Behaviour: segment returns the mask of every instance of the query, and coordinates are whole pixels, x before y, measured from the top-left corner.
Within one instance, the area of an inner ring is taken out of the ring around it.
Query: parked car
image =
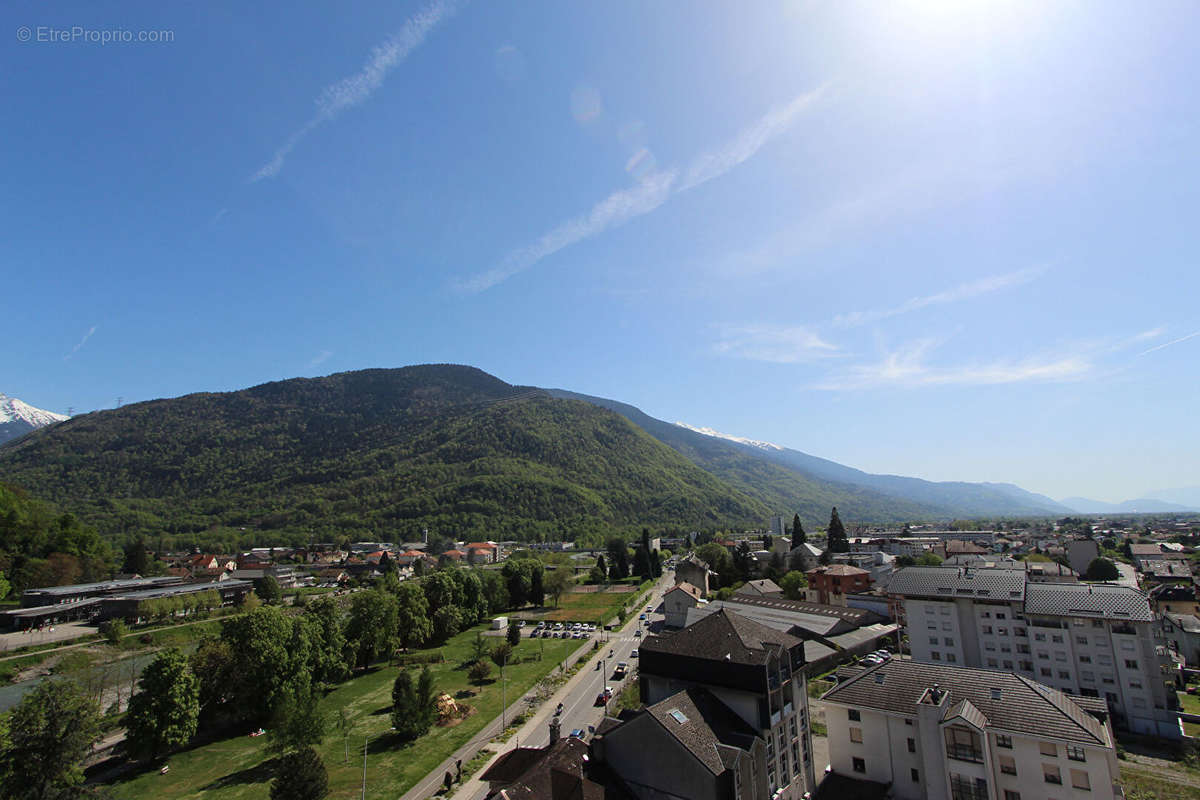
[[[574,729],[569,733],[570,737],[576,738],[582,740],[585,734],[583,729]]]
[[[628,671],[628,663],[623,661],[618,663],[614,675],[617,679],[621,679],[625,677]]]
[[[639,658],[639,653],[638,649],[633,649],[631,653],[631,658],[635,659]]]
[[[594,703],[594,707],[600,707],[604,706],[607,702],[607,698],[604,693],[601,693],[596,696]]]

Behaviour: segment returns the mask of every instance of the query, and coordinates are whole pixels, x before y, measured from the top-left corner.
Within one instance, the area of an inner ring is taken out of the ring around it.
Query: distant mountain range
[[[1077,513],[1093,514],[1134,513],[1164,513],[1200,511],[1200,500],[1187,503],[1188,495],[1178,495],[1186,502],[1180,503],[1168,502],[1159,498],[1163,493],[1184,492],[1188,490],[1170,490],[1162,493],[1156,492],[1153,496],[1124,501],[1119,504],[1079,497],[1062,498],[1061,503]]]
[[[39,428],[67,420],[68,416],[39,409],[29,405],[18,399],[0,393],[0,444],[17,438]]]
[[[1053,515],[1067,513],[1072,510],[1044,495],[1034,494],[1012,484],[955,482],[936,482],[901,476],[873,474],[768,442],[722,434],[708,428],[658,420],[623,402],[555,389],[546,390],[554,396],[583,400],[619,413],[711,473],[749,493],[755,493],[780,513],[796,509],[804,517],[830,505],[857,510],[856,520],[886,522],[933,518]]]

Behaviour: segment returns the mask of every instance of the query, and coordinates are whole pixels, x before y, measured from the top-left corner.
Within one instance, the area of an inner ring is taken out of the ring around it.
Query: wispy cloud
[[[721,148],[701,155],[690,164],[678,189],[681,193],[723,175],[752,157],[768,142],[790,127],[801,113],[817,102],[826,91],[825,85],[771,109],[762,117]]]
[[[1044,267],[1032,267],[1005,274],[991,276],[963,284],[935,294],[910,299],[900,305],[890,309],[869,311],[857,311],[837,316],[833,321],[835,326],[850,327],[874,322],[934,306],[951,304],[1030,282],[1040,276],[1044,271]]]
[[[388,74],[419,46],[436,26],[456,13],[459,4],[453,0],[436,0],[405,22],[403,26],[382,43],[373,48],[366,62],[360,71],[325,88],[316,99],[317,110],[314,116],[286,139],[270,160],[251,176],[250,181],[255,182],[278,175],[286,158],[298,143],[315,128],[334,119],[347,109],[363,103],[382,85]]]
[[[766,362],[788,364],[802,363],[840,355],[838,347],[822,338],[810,329],[802,326],[754,325],[728,325],[719,327],[718,341],[713,345],[713,351],[720,355]]]
[[[856,365],[821,382],[816,388],[833,391],[890,387],[957,386],[981,386],[1033,382],[1061,382],[1079,380],[1089,376],[1095,370],[1092,361],[1086,354],[1058,354],[1035,356],[1017,360],[1000,360],[949,366],[933,366],[927,363],[927,356],[936,346],[936,340],[922,339],[887,354],[879,362]]]
[[[825,87],[820,87],[771,110],[729,142],[694,159],[684,171],[680,180],[678,170],[655,170],[643,176],[637,185],[613,193],[593,207],[590,212],[562,223],[530,245],[509,253],[498,266],[456,282],[459,289],[475,292],[483,291],[533,266],[543,259],[563,249],[637,217],[650,213],[665,203],[672,195],[687,191],[723,175],[752,157],[769,141],[786,130],[802,112],[816,102],[825,91]],[[638,152],[626,167],[631,171],[645,161],[647,156]]]
[[[312,359],[310,361],[307,366],[310,369],[317,367],[329,359],[333,354],[333,352],[329,350],[322,350]]]
[[[83,347],[96,331],[98,326],[96,325],[92,325],[83,336],[79,342],[75,345],[71,352],[64,356],[64,360],[68,360],[74,356]]]
[[[534,243],[511,253],[497,267],[459,282],[458,287],[468,291],[477,292],[485,290],[532,266],[543,259],[563,249],[637,217],[651,212],[667,201],[677,175],[672,172],[659,172],[651,175],[632,188],[615,192],[597,204],[586,214],[566,221],[544,235]]]
[[[1139,357],[1174,345],[1191,339],[1200,336],[1200,330],[1176,339],[1148,349],[1138,354]]]

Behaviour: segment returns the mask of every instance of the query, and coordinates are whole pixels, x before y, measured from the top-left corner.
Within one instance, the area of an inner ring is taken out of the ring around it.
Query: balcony
[[[983,764],[983,752],[981,748],[973,747],[967,745],[947,743],[946,748],[946,754],[948,758],[962,761]]]

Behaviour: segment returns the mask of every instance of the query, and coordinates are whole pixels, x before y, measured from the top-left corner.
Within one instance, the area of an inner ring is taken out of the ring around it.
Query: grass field
[[[1200,696],[1196,695],[1190,695],[1184,692],[1178,692],[1176,693],[1182,708],[1189,713],[1200,714]]]
[[[589,622],[604,624],[616,617],[622,607],[628,605],[631,613],[636,610],[634,604],[643,590],[635,586],[619,586],[600,591],[578,591],[567,594],[562,597],[557,608],[552,607],[540,613],[518,615],[555,621]]]
[[[497,671],[492,682],[479,687],[468,684],[466,669],[458,667],[469,655],[474,634],[486,626],[478,626],[451,639],[442,649],[445,663],[431,665],[437,690],[455,696],[466,690],[477,694],[458,700],[472,706],[476,711],[454,727],[437,727],[413,744],[401,746],[389,738],[391,687],[399,668],[386,666],[342,684],[321,701],[330,719],[329,734],[320,749],[329,773],[330,798],[359,798],[364,737],[372,737],[367,750],[368,798],[397,798],[500,714],[502,693]],[[265,751],[267,737],[240,736],[199,746],[171,757],[169,774],[161,776],[156,769],[112,785],[113,796],[122,800],[151,797],[161,800],[202,797],[206,800],[244,800],[268,798],[273,765]],[[516,651],[520,657],[532,659],[505,669],[507,703],[513,703],[580,646],[590,645],[589,641],[524,639]],[[353,727],[349,739],[349,764],[344,764],[344,742],[333,723],[339,708],[348,709]],[[544,659],[535,660],[544,647]]]

